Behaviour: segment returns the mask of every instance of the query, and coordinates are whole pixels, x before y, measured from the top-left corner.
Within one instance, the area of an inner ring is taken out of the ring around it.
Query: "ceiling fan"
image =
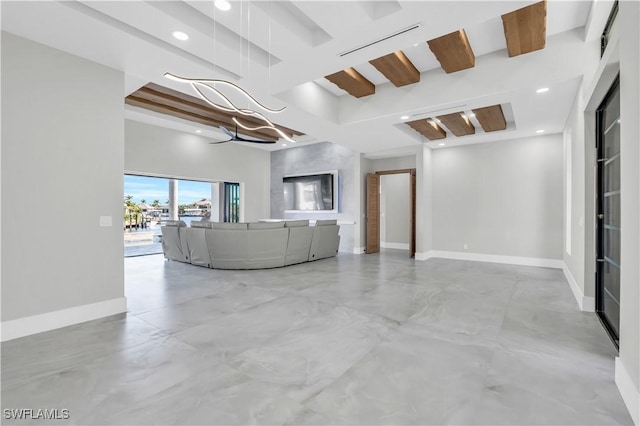
[[[230,130],[223,126],[219,126],[220,130],[222,131],[230,137],[230,139],[224,141],[216,142],[209,142],[212,144],[219,144],[236,141],[237,142],[247,142],[251,143],[270,144],[274,144],[276,143],[275,139],[274,141],[261,140],[251,139],[244,138],[238,135],[237,128],[237,124],[234,135]]]

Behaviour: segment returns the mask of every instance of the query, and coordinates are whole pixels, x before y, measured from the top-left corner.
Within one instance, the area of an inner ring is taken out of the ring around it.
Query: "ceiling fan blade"
[[[224,132],[226,134],[233,139],[234,137],[234,135],[230,130],[223,126],[219,126],[220,130]]]
[[[210,144],[218,144],[225,143],[233,141],[242,142],[254,143],[269,144],[273,144],[277,142],[275,141],[256,140],[250,139],[246,139],[238,135],[237,130],[237,125],[236,128],[236,133],[234,134],[228,129],[223,126],[219,126],[220,130],[229,136],[230,138],[229,140],[218,142],[210,142]]]
[[[255,143],[268,144],[273,144],[277,142],[275,141],[258,140],[250,139],[246,139],[236,135],[234,139],[233,137],[233,140],[241,142]]]
[[[256,143],[261,144],[275,144],[276,142],[277,141],[273,141],[255,140],[245,140],[244,142]]]

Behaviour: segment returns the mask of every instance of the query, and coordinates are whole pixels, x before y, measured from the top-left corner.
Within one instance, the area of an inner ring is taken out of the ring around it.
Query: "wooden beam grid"
[[[447,135],[445,130],[432,120],[428,119],[422,119],[409,122],[406,122],[406,124],[419,133],[425,137],[430,140],[437,140],[446,138]]]
[[[513,57],[545,48],[546,38],[546,0],[542,1],[503,15],[501,16],[503,24],[504,31],[509,57]]]
[[[464,29],[459,30],[443,36],[427,41],[429,47],[436,57],[445,72],[450,73],[474,67],[475,65],[475,57]]]
[[[375,93],[375,85],[372,83],[353,68],[348,68],[348,69],[332,74],[325,76],[326,79],[356,98],[367,96]]]
[[[468,118],[464,113],[460,112],[443,115],[437,117],[454,135],[459,137],[468,135],[475,134],[475,128]]]
[[[395,52],[370,61],[368,62],[372,65],[390,81],[397,87],[401,87],[410,84],[416,83],[420,81],[420,73],[413,64],[402,51],[397,51]]]
[[[472,111],[485,132],[490,132],[504,130],[506,129],[506,121],[501,105],[494,105],[492,106],[474,109]]]

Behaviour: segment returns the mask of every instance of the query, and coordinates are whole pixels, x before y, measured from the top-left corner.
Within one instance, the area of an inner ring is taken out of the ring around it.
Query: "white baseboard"
[[[397,249],[404,250],[409,250],[409,244],[407,243],[398,243],[384,242],[380,242],[380,247],[383,248]]]
[[[354,254],[364,254],[366,249],[366,247],[355,247],[353,251]]]
[[[615,357],[615,382],[626,406],[631,416],[633,421],[636,425],[640,424],[640,393],[636,387],[619,357]]]
[[[415,255],[415,260],[417,260],[422,261],[427,260],[432,257],[430,254],[432,252],[416,252]]]
[[[585,296],[582,290],[573,276],[570,271],[566,264],[564,264],[562,269],[580,309],[587,312],[595,312],[595,297]]]
[[[416,260],[426,260],[432,258],[439,258],[474,261],[507,264],[527,266],[545,267],[550,268],[562,269],[564,264],[563,260],[555,259],[533,258],[525,257],[496,255],[476,253],[431,250],[423,253],[416,253]]]
[[[101,302],[84,305],[27,317],[2,322],[0,341],[6,341],[26,336],[56,329],[121,313],[126,312],[126,298],[122,297]]]

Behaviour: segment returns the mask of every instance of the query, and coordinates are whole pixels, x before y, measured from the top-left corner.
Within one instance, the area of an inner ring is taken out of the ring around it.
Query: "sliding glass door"
[[[224,182],[224,216],[223,218],[224,222],[231,222],[235,223],[239,222],[240,218],[240,184],[236,183]]]
[[[616,346],[618,346],[620,302],[620,273],[621,269],[620,254],[621,229],[620,222],[620,201],[621,197],[620,176],[621,169],[620,136],[620,94],[618,77],[614,82],[607,95],[597,111],[598,170],[597,195],[597,244],[596,311],[605,328]]]

